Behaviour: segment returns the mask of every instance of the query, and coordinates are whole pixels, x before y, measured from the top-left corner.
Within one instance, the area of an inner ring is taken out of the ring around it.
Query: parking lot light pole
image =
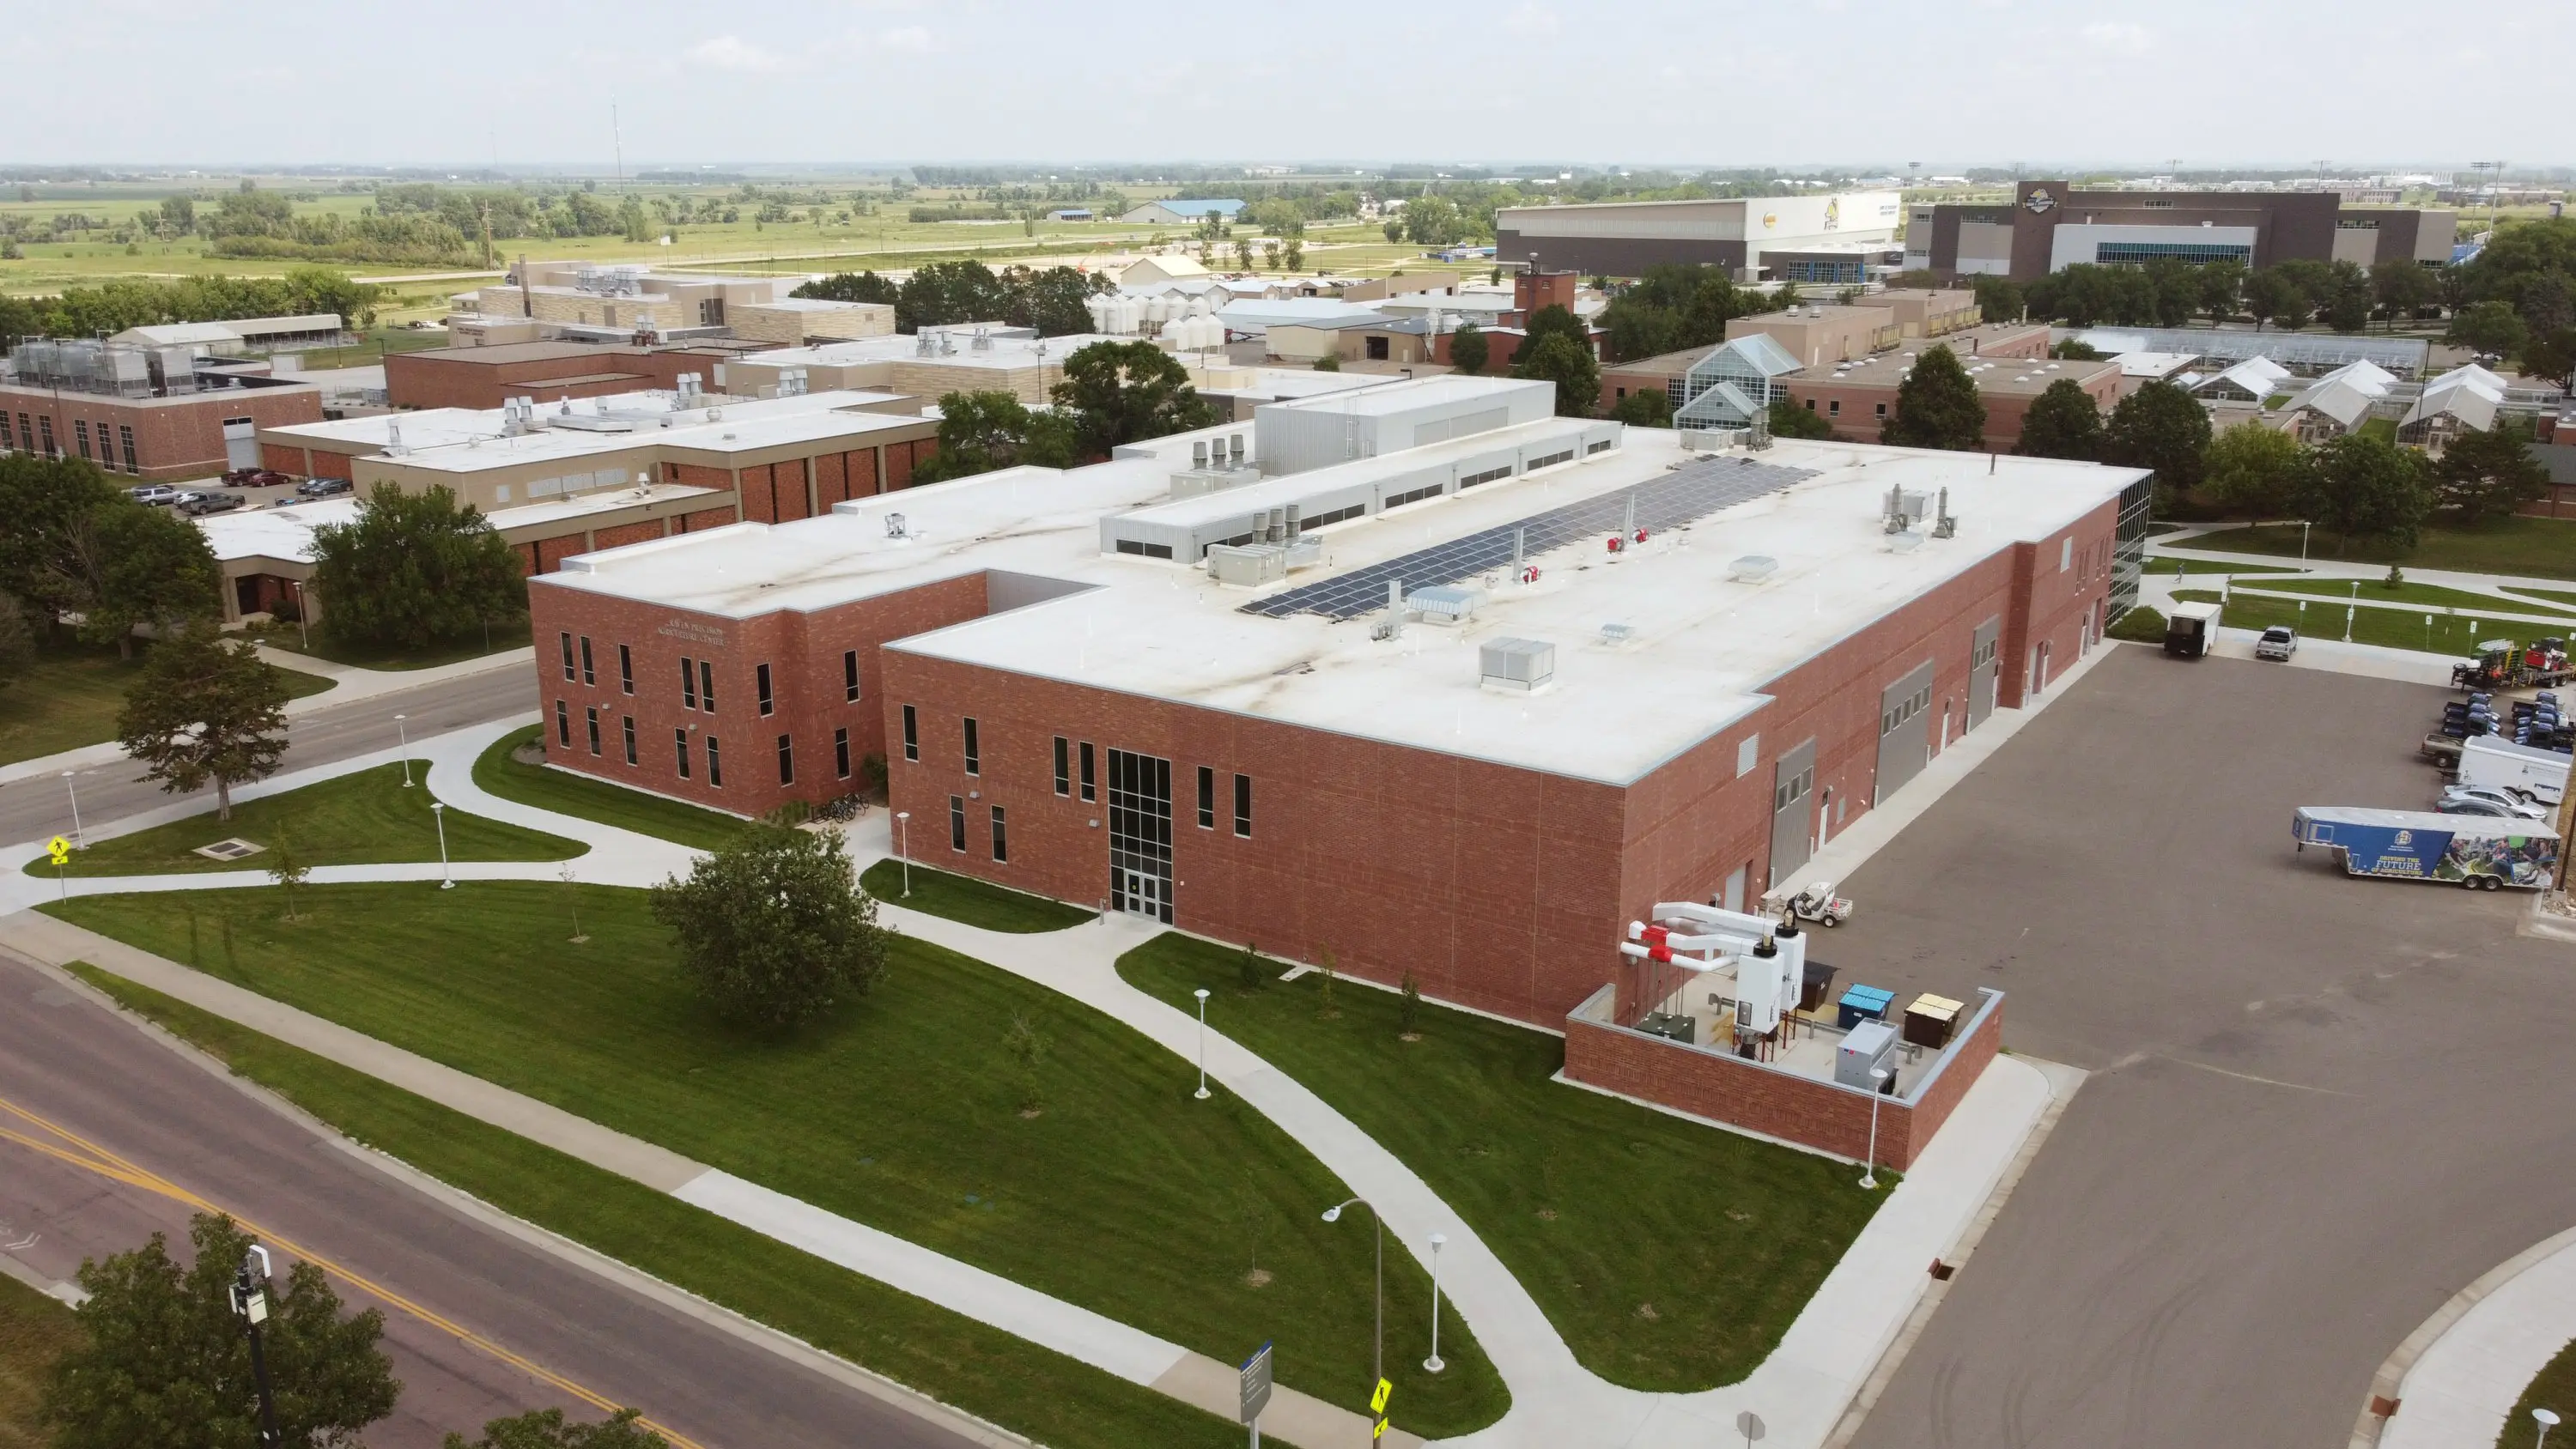
[[[902,897],[908,899],[910,894],[909,882],[908,835],[909,811],[898,811],[895,816],[898,829],[898,857],[901,862],[903,884]]]
[[[1194,1097],[1199,1100],[1209,1099],[1211,1094],[1206,1084],[1205,1047],[1206,1004],[1211,994],[1206,988],[1199,988],[1194,991],[1198,1009],[1198,1060],[1199,1082]]]
[[[1383,1220],[1374,1205],[1361,1198],[1355,1197],[1324,1211],[1322,1218],[1327,1223],[1337,1222],[1344,1209],[1353,1205],[1369,1206],[1376,1227],[1375,1306],[1375,1333],[1373,1359],[1373,1383],[1384,1380],[1383,1367]]]
[[[1890,1068],[1873,1068],[1870,1074],[1872,1081],[1872,1107],[1869,1134],[1869,1144],[1864,1176],[1858,1184],[1866,1190],[1875,1190],[1877,1186],[1874,1175],[1875,1159],[1875,1138],[1878,1122],[1880,1098],[1883,1094],[1879,1087],[1890,1077]]]
[[[399,713],[392,717],[397,725],[403,773],[403,788],[412,788],[413,783],[408,768],[408,757],[406,716]]]
[[[455,884],[444,838],[443,821],[444,802],[432,802],[433,817],[437,824],[442,871],[442,889],[452,889]]]
[[[73,824],[71,838],[75,849],[85,848],[78,805],[74,771],[67,770],[62,772],[70,802]]]
[[[1446,1368],[1438,1352],[1440,1298],[1439,1275],[1440,1250],[1445,1244],[1445,1234],[1435,1232],[1428,1237],[1432,1252],[1432,1286],[1431,1351],[1423,1366],[1427,1372],[1438,1374]]]

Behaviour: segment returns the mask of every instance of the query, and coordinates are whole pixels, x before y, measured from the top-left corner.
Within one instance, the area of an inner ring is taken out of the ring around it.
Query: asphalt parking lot
[[[2457,1288],[2576,1219],[2575,948],[2512,934],[2528,895],[2346,877],[2319,852],[2292,851],[2290,813],[2301,803],[2428,808],[2437,777],[2413,752],[2447,694],[2432,688],[2224,658],[2183,662],[2124,645],[1844,884],[1860,912],[1829,944],[1843,980],[1962,996],[1980,984],[2008,991],[2006,1047],[2093,1072],[1875,1406],[1855,1443],[1868,1449],[1908,1446],[2341,1446],[2383,1359]]]

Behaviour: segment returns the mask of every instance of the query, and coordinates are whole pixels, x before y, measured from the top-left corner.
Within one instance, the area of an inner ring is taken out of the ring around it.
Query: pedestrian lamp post
[[[284,1443],[277,1422],[272,1388],[265,1363],[262,1327],[270,1316],[266,1287],[272,1275],[268,1252],[261,1244],[251,1245],[237,1271],[232,1296],[233,1310],[245,1323],[260,1411],[258,1442],[265,1449],[274,1449]]]
[[[1356,1205],[1369,1206],[1376,1228],[1374,1349],[1373,1354],[1373,1383],[1384,1381],[1383,1366],[1383,1221],[1374,1205],[1355,1197],[1326,1210],[1322,1216],[1324,1222],[1336,1223],[1346,1207]]]
[[[290,584],[296,591],[300,646],[309,651],[309,626],[307,622],[308,608],[306,602],[304,583],[298,580],[289,580]]]
[[[2345,642],[2351,642],[2357,610],[2357,597],[2360,580],[2356,579],[2351,582],[2351,593],[2347,611],[2347,626],[2344,638]]]
[[[1206,1006],[1210,993],[1206,988],[1200,988],[1194,991],[1198,1010],[1198,1042],[1197,1046],[1199,1081],[1194,1097],[1200,1100],[1208,1099],[1211,1095],[1206,1083],[1205,1056],[1205,1026]]]
[[[442,889],[452,889],[455,884],[444,838],[443,821],[444,802],[432,802],[434,820],[437,824],[442,873]]]
[[[412,787],[412,780],[408,768],[408,757],[406,716],[399,713],[392,717],[397,725],[403,776],[403,787],[407,789]]]
[[[1869,1133],[1868,1159],[1865,1163],[1865,1173],[1859,1184],[1868,1191],[1877,1188],[1874,1174],[1875,1158],[1875,1137],[1878,1121],[1880,1100],[1883,1094],[1882,1087],[1890,1075],[1890,1068],[1874,1068],[1870,1073],[1872,1080],[1872,1108]]]
[[[2557,1426],[2562,1420],[2556,1412],[2546,1408],[2535,1408],[2532,1412],[2532,1417],[2538,1426],[2534,1449],[2545,1449],[2546,1436],[2550,1428]]]
[[[2301,559],[2302,565],[2307,561],[2309,542],[2309,531],[2312,526],[2311,521],[2302,521],[2302,540]]]
[[[898,832],[898,855],[902,866],[903,898],[909,899],[908,821],[910,812],[900,810],[895,816]]]
[[[73,820],[72,840],[75,848],[85,848],[78,805],[74,771],[67,770],[62,772],[61,776],[65,782]]]
[[[1438,1374],[1446,1368],[1438,1350],[1440,1303],[1439,1268],[1441,1248],[1445,1245],[1445,1234],[1435,1232],[1428,1237],[1432,1252],[1432,1288],[1431,1351],[1423,1366],[1427,1372]]]

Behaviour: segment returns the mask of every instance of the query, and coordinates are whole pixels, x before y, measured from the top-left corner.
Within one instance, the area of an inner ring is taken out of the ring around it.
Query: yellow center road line
[[[375,1298],[599,1410],[614,1414],[622,1405],[540,1365],[402,1295],[151,1172],[64,1127],[2,1097],[0,1110],[74,1146],[71,1150],[6,1127],[0,1127],[0,1141],[11,1142],[70,1165],[163,1196],[203,1212],[226,1216],[262,1241],[312,1263]],[[667,1439],[674,1449],[708,1449],[703,1444],[645,1417],[636,1422]]]

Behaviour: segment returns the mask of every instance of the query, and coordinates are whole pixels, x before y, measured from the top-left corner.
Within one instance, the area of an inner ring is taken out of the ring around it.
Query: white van
[[[2566,754],[2522,745],[2491,736],[2473,736],[2464,741],[2457,776],[2459,784],[2503,789],[2554,807],[2562,803],[2572,758]]]

